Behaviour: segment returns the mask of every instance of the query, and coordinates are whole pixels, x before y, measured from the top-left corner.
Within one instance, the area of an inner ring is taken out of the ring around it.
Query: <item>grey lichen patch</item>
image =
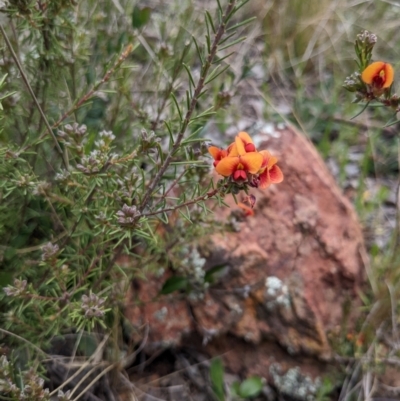
[[[282,373],[281,365],[277,364],[272,364],[269,369],[275,385],[280,393],[302,401],[311,401],[315,400],[318,390],[321,385],[321,379],[318,377],[314,380],[310,377],[301,373],[299,367],[290,368],[286,373]]]
[[[168,310],[166,306],[164,306],[159,310],[157,311],[153,314],[156,319],[160,321],[164,321],[168,314]]]
[[[254,127],[257,133],[252,135],[253,140],[256,145],[256,146],[260,146],[261,143],[265,141],[265,136],[267,136],[273,138],[279,138],[281,137],[281,133],[276,129],[276,125],[274,123],[262,121],[257,124]]]
[[[180,254],[181,259],[176,261],[177,266],[176,271],[180,274],[187,278],[188,281],[191,285],[192,289],[188,296],[190,300],[197,301],[202,300],[204,296],[204,292],[208,287],[209,283],[204,280],[205,274],[204,266],[206,262],[206,259],[200,255],[199,251],[196,246],[192,245],[182,247]]]
[[[290,302],[290,298],[289,291],[287,285],[282,282],[278,277],[274,276],[270,276],[266,278],[265,283],[266,290],[265,292],[266,302],[266,306],[270,311],[280,306],[287,308],[289,308],[291,303]]]

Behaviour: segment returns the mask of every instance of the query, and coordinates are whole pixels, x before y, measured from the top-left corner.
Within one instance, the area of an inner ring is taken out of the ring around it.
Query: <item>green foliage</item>
[[[372,4],[322,1],[276,0],[269,2],[237,2],[226,15],[226,31],[219,41],[215,56],[208,60],[228,2],[218,1],[207,3],[207,11],[191,1],[161,3],[160,7],[143,7],[141,2],[118,1],[30,0],[10,0],[1,12],[8,19],[1,34],[0,95],[0,288],[0,342],[13,350],[0,373],[11,372],[10,388],[6,389],[0,379],[0,395],[19,400],[25,384],[36,388],[35,398],[45,397],[39,375],[21,374],[30,367],[39,372],[54,339],[65,339],[71,333],[81,339],[75,343],[77,353],[86,357],[94,355],[99,336],[109,337],[104,357],[111,365],[120,360],[122,347],[120,321],[125,291],[132,279],[140,278],[150,271],[160,278],[169,269],[171,278],[164,283],[162,292],[202,293],[215,280],[223,266],[204,273],[197,244],[210,233],[222,228],[212,224],[208,199],[213,196],[221,205],[228,188],[212,184],[208,177],[210,161],[206,156],[206,139],[211,119],[222,132],[242,110],[229,103],[238,96],[254,77],[254,67],[265,67],[258,96],[263,100],[261,110],[268,119],[293,122],[310,135],[325,157],[332,157],[339,162],[339,181],[344,184],[351,146],[362,144],[363,153],[356,204],[364,222],[377,219],[387,198],[386,187],[370,195],[365,180],[376,173],[391,177],[398,172],[396,133],[389,140],[380,136],[384,122],[397,123],[386,107],[365,109],[374,123],[350,119],[363,109],[351,102],[354,92],[345,93],[340,85],[354,67],[353,41],[362,15],[362,27],[376,29],[376,21],[386,21],[379,26],[376,57],[394,62],[398,38],[392,33],[399,16],[398,8],[379,2]],[[373,269],[368,273],[374,294],[363,296],[366,311],[374,310],[370,323],[396,317],[400,259],[397,228],[392,240],[385,250],[373,243],[371,249]],[[245,50],[239,68],[231,68],[238,43],[256,31],[258,37]],[[233,386],[238,396],[243,398],[259,387],[259,378],[251,378]],[[223,366],[217,363],[211,378],[220,400],[224,397]],[[363,350],[343,334],[341,352],[347,357],[358,357]],[[372,58],[358,47],[363,69]],[[326,398],[331,386],[324,383],[317,397]],[[262,60],[255,60],[254,54],[260,52]],[[252,33],[246,24],[257,25]]]
[[[38,351],[50,349],[54,339],[76,332],[93,352],[92,334],[109,336],[107,357],[111,363],[120,358],[121,330],[118,326],[125,294],[131,281],[143,277],[148,271],[160,276],[167,269],[175,275],[165,283],[161,292],[165,294],[181,289],[200,294],[208,285],[203,268],[204,261],[197,248],[201,238],[217,229],[209,215],[208,199],[213,198],[220,202],[229,189],[221,185],[215,187],[209,176],[211,161],[207,154],[205,127],[209,120],[224,110],[219,94],[233,49],[244,38],[236,33],[252,20],[241,21],[238,12],[248,1],[216,2],[213,9],[199,13],[190,2],[180,4],[179,9],[167,8],[152,9],[127,2],[90,1],[78,4],[73,1],[56,0],[51,2],[12,1],[2,10],[10,20],[10,26],[2,29],[4,62],[0,66],[1,109],[0,156],[0,189],[0,283],[3,289],[0,297],[0,328],[0,340],[15,349],[28,345],[34,353],[21,369],[40,365],[44,354]],[[10,397],[17,397],[23,386],[16,383],[18,389],[0,388]],[[46,399],[39,388],[31,400]],[[80,340],[74,347],[80,352]]]
[[[318,390],[315,398],[316,400],[317,401],[330,401],[331,399],[331,395],[333,391],[334,387],[334,385],[330,379],[328,378],[324,378],[321,385]]]
[[[235,381],[230,388],[230,392],[233,398],[238,400],[240,399],[244,400],[253,398],[257,396],[261,393],[264,384],[264,380],[258,376],[253,376],[246,379],[241,382]],[[211,362],[210,369],[210,377],[213,391],[217,400],[222,401],[226,400],[225,394],[224,367],[221,358],[216,358]]]
[[[235,381],[232,386],[232,391],[233,395],[242,399],[246,399],[255,397],[259,395],[262,389],[263,385],[263,379],[258,376],[253,376],[240,383]]]
[[[9,362],[3,354],[0,358],[0,392],[8,395],[7,400],[15,401],[28,400],[50,401],[50,393],[48,389],[44,389],[44,379],[42,378],[32,369],[22,374],[18,372],[16,364],[13,361]],[[67,400],[62,392],[58,394],[57,400],[62,401]]]
[[[211,362],[210,369],[210,377],[212,385],[213,390],[216,397],[219,401],[225,401],[224,380],[224,369],[222,361],[220,358],[216,358]]]
[[[132,24],[133,28],[138,29],[145,25],[149,21],[151,14],[151,10],[149,7],[145,7],[141,8],[137,6],[135,6],[132,13]]]
[[[182,290],[186,290],[188,285],[188,279],[187,277],[177,276],[173,276],[165,281],[160,293],[163,294],[169,294],[175,291]]]

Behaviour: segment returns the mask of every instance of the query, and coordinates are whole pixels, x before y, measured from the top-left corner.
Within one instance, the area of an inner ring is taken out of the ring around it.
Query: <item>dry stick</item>
[[[90,387],[94,384],[103,376],[110,371],[115,368],[123,369],[124,368],[134,361],[136,356],[143,348],[146,344],[149,333],[149,325],[146,325],[146,329],[143,340],[139,346],[139,348],[132,353],[121,360],[113,363],[106,368],[101,372],[81,391],[78,396],[73,399],[73,401],[78,401],[78,399],[82,397]],[[80,380],[72,391],[70,396],[71,398],[73,394],[79,387],[92,373],[100,364],[95,366]]]
[[[180,130],[178,134],[175,142],[155,177],[147,189],[140,204],[139,211],[142,212],[145,207],[150,196],[160,181],[172,160],[174,154],[180,146],[194,110],[205,83],[205,81],[214,58],[216,54],[218,45],[226,29],[226,18],[229,17],[235,6],[236,0],[232,0],[229,4],[224,15],[222,17],[222,21],[215,36],[210,52],[202,69],[202,73],[194,93]]]
[[[75,391],[79,390],[80,386],[84,384],[85,380],[91,376],[98,368],[102,367],[106,363],[99,363],[93,366],[92,366],[90,370],[79,380],[73,389],[70,394],[70,398],[74,395]],[[88,391],[100,378],[114,367],[114,365],[109,365],[89,383],[90,384],[85,387],[85,389],[73,400],[76,401]]]
[[[53,395],[65,386],[81,373],[85,368],[91,364],[91,363],[103,349],[107,341],[108,341],[109,335],[107,335],[98,346],[93,354],[94,355],[91,355],[87,361],[83,363],[81,367],[72,375],[67,379],[58,387],[49,394],[51,396]]]
[[[14,50],[2,25],[0,23],[0,29],[9,50],[15,62],[23,80],[42,118],[46,126],[49,133],[52,137],[55,143],[57,150],[60,154],[62,158],[64,165],[68,170],[68,162],[65,158],[63,152],[53,131],[32,89],[25,73]]]

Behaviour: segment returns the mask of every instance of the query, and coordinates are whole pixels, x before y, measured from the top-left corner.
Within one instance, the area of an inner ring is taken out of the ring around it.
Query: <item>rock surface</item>
[[[343,319],[343,305],[349,301],[353,309],[358,305],[357,291],[363,283],[366,257],[361,229],[352,206],[343,195],[312,144],[292,127],[283,127],[251,135],[258,149],[266,149],[279,158],[279,165],[285,176],[284,182],[262,191],[254,190],[256,198],[255,215],[235,222],[238,231],[217,234],[202,246],[201,251],[207,259],[206,269],[221,265],[226,266],[220,273],[219,281],[209,289],[201,301],[192,301],[176,295],[167,296],[152,302],[165,280],[159,279],[138,283],[128,296],[128,304],[133,305],[135,299],[140,299],[143,305],[127,307],[126,317],[136,326],[149,324],[148,345],[189,345],[198,347],[212,356],[223,354],[227,370],[244,375],[257,374],[268,378],[279,388],[278,372],[285,374],[298,366],[310,384],[309,395],[313,392],[313,380],[322,373],[331,355],[328,333],[337,330]],[[232,200],[226,199],[231,208],[219,208],[214,215],[222,221],[235,219],[231,212],[238,208]]]

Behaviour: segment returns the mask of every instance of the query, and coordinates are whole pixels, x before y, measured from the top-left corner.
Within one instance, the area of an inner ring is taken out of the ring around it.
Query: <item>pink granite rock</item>
[[[318,366],[308,361],[310,357],[323,361],[330,358],[331,350],[326,333],[336,329],[342,323],[344,302],[350,302],[355,308],[358,304],[357,291],[363,283],[365,254],[361,229],[352,206],[343,195],[312,144],[292,127],[285,127],[272,133],[251,135],[259,149],[266,149],[279,158],[279,165],[285,176],[283,183],[272,186],[266,190],[253,190],[256,197],[255,215],[237,221],[231,214],[237,207],[232,199],[225,199],[231,207],[216,209],[215,218],[224,222],[234,220],[238,231],[219,234],[199,246],[207,260],[206,269],[220,264],[225,266],[217,283],[209,289],[202,301],[192,301],[172,295],[128,309],[127,315],[135,326],[148,322],[150,328],[149,342],[164,343],[179,345],[199,336],[203,338],[207,350],[212,355],[231,351],[224,357],[228,368],[236,373],[270,375],[270,366],[276,361],[288,368],[295,366]],[[140,284],[129,297],[149,300],[160,290],[163,280],[157,279]],[[322,370],[309,367],[306,371],[313,377]]]

